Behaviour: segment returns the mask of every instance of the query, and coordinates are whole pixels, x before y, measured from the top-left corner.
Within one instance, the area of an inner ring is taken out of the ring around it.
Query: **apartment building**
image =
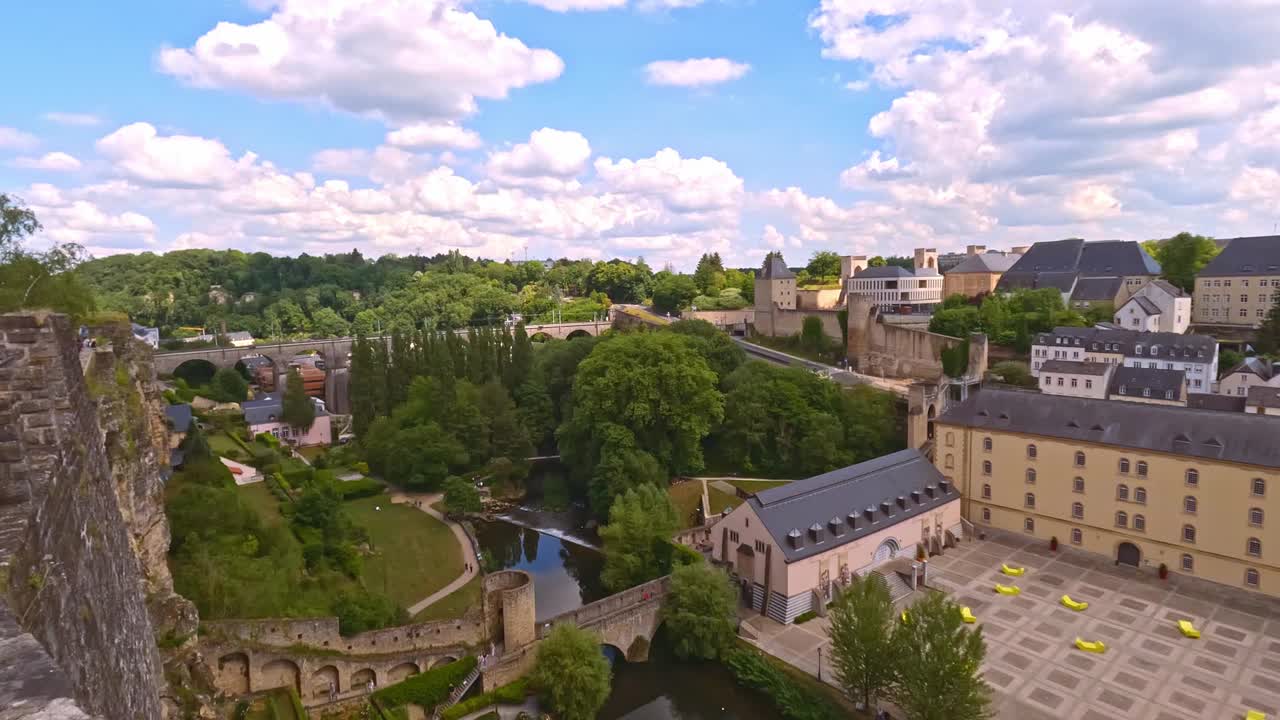
[[[1214,393],[1218,367],[1218,342],[1209,336],[1096,328],[1057,327],[1051,332],[1037,334],[1033,341],[1031,364],[1032,375],[1038,378],[1043,363],[1048,360],[1068,360],[1183,371],[1186,375],[1189,393]]]
[[[1234,326],[1245,328],[1257,328],[1263,322],[1271,308],[1280,298],[1280,236],[1237,237],[1227,241],[1223,250],[1200,271],[1196,278],[1194,290],[1194,322],[1200,324]]]
[[[947,297],[958,294],[971,298],[994,291],[1000,279],[1018,260],[1018,254],[988,251],[983,248],[981,252],[975,252],[949,268],[943,271],[943,296]],[[975,250],[982,246],[969,246]]]
[[[1106,399],[1110,379],[1117,365],[1110,363],[1101,363],[1070,360],[1052,359],[1042,362],[1039,369],[1039,384],[1041,392],[1052,395],[1064,395],[1102,399]]]
[[[1166,281],[1157,279],[1149,282],[1137,290],[1127,301],[1117,308],[1113,319],[1115,324],[1127,329],[1149,332],[1167,332],[1180,334],[1186,332],[1192,320],[1192,298],[1184,291]]]
[[[1059,291],[1068,306],[1080,309],[1102,302],[1118,307],[1146,283],[1159,277],[1161,268],[1138,243],[1130,241],[1103,241],[1089,242],[1077,238],[1064,240],[1034,243],[998,281],[997,292],[1011,292],[1018,289],[1052,288]]]
[[[975,524],[1028,535],[1048,543],[1051,539],[1131,566],[1157,568],[1239,588],[1280,596],[1280,523],[1276,519],[1280,494],[1280,443],[1275,443],[1277,420],[1268,416],[1069,397],[1055,397],[1033,392],[986,388],[950,408],[934,422],[938,446],[934,459],[940,472],[961,490],[963,515]]]

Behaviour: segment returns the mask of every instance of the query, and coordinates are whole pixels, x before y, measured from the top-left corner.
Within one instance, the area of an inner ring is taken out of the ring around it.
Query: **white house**
[[[1047,394],[1106,399],[1110,377],[1117,364],[1058,359],[1045,361],[1039,368],[1039,380],[1041,392]]]
[[[1280,375],[1276,375],[1274,366],[1264,358],[1256,357],[1248,357],[1228,371],[1220,380],[1218,394],[1240,397],[1245,397],[1249,395],[1251,389],[1258,386],[1271,387],[1280,386]]]
[[[1164,332],[1182,334],[1187,330],[1191,319],[1191,297],[1180,289],[1161,279],[1155,279],[1146,283],[1115,311],[1114,322],[1125,329],[1143,332]]]
[[[1110,363],[1136,368],[1182,370],[1186,375],[1188,392],[1195,394],[1215,392],[1218,364],[1218,342],[1210,336],[1098,328],[1056,327],[1052,332],[1038,333],[1033,340],[1031,363],[1032,375],[1038,378],[1044,363],[1050,360],[1069,360],[1099,363]]]

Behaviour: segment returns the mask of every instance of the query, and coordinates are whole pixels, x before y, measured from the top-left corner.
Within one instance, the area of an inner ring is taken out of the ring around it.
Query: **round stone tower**
[[[484,579],[484,612],[491,639],[500,639],[508,652],[528,645],[536,639],[535,602],[534,585],[530,574],[519,570],[506,570],[486,575]]]

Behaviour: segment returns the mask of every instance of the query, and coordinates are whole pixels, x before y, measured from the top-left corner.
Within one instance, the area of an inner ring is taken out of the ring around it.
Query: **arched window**
[[[1127,474],[1130,470],[1130,461],[1126,458],[1121,458],[1119,461],[1119,472],[1123,474]]]
[[[992,438],[988,437],[983,437],[983,447],[984,451],[991,451],[993,446]]]
[[[1249,510],[1249,524],[1253,526],[1260,527],[1263,525],[1264,516],[1263,509],[1255,507]]]
[[[1034,518],[1028,517],[1024,519],[1024,532],[1034,532],[1035,529]]]
[[[948,431],[945,436],[945,442],[948,447],[954,446],[954,432]]]
[[[983,470],[983,474],[988,476],[992,474],[992,463],[989,461],[984,461],[982,466]]]
[[[1188,469],[1185,474],[1185,481],[1188,486],[1198,486],[1199,475],[1198,470],[1194,469]]]
[[[1146,477],[1148,470],[1148,464],[1144,461],[1139,461],[1137,464],[1137,475],[1140,477]]]
[[[1184,512],[1190,514],[1194,514],[1197,512],[1198,504],[1197,499],[1193,496],[1185,496],[1183,502]]]
[[[1072,517],[1078,519],[1082,519],[1084,516],[1084,509],[1083,504],[1079,502],[1072,503]]]
[[[1073,492],[1078,493],[1085,493],[1085,482],[1083,478],[1079,477],[1075,477],[1073,480]]]
[[[1261,557],[1262,548],[1261,541],[1257,538],[1252,537],[1247,540],[1247,554],[1254,557]]]
[[[1252,494],[1255,496],[1264,496],[1266,491],[1266,483],[1264,479],[1260,478],[1254,478],[1252,481]]]
[[[1036,506],[1036,502],[1034,493],[1026,493],[1024,497],[1024,507],[1034,509]]]
[[[1081,451],[1077,451],[1074,456],[1075,464],[1076,467],[1084,467],[1086,460],[1085,453]]]
[[[982,498],[987,499],[991,498],[991,484],[983,484],[982,489]]]
[[[1185,572],[1193,572],[1194,568],[1194,558],[1189,554],[1183,554],[1181,557],[1181,569]]]
[[[952,454],[949,453],[945,455],[945,462],[944,464],[946,469],[952,469],[954,465],[954,459]]]
[[[1037,459],[1037,448],[1035,444],[1027,444],[1027,455],[1028,459]]]
[[[1145,532],[1145,517],[1140,514],[1136,514],[1133,516],[1132,527],[1135,531]]]
[[[1035,469],[1029,468],[1026,471],[1026,483],[1030,484],[1034,484],[1036,481],[1036,473]]]
[[[982,518],[983,522],[989,523],[991,518],[991,513],[990,508],[982,508]]]
[[[1260,583],[1260,576],[1258,570],[1249,567],[1245,572],[1245,584],[1250,587],[1258,587]]]
[[[1183,526],[1182,531],[1182,541],[1188,543],[1196,543],[1196,528],[1192,525],[1188,524]]]
[[[1143,487],[1136,487],[1134,494],[1134,502],[1141,504],[1146,504],[1147,500],[1147,490]]]
[[[1070,538],[1071,536],[1071,542],[1078,545],[1082,543],[1082,531],[1078,528],[1072,528]]]
[[[1128,515],[1123,511],[1118,511],[1115,515],[1115,526],[1124,528],[1128,526]]]
[[[1125,501],[1129,500],[1130,495],[1129,492],[1129,487],[1125,484],[1118,484],[1116,491],[1116,496],[1117,500]]]

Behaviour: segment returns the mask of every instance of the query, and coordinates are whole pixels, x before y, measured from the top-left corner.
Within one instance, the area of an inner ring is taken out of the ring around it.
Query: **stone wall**
[[[908,378],[930,381],[939,381],[943,377],[942,351],[962,342],[956,338],[909,327],[904,327],[882,322],[877,308],[866,297],[850,296],[848,322],[848,339],[847,352],[852,368],[863,374],[885,377]],[[980,377],[987,367],[987,341],[985,335],[976,334],[970,337],[969,363],[968,374]]]
[[[138,536],[128,521],[153,516],[143,500],[152,491],[133,488],[126,478],[113,478],[108,442],[120,441],[124,434],[105,438],[98,405],[85,378],[76,335],[66,316],[41,313],[0,315],[0,554],[7,593],[0,601],[17,621],[7,632],[29,632],[52,660],[78,705],[88,713],[109,718],[160,720],[161,664],[145,599],[148,587],[163,588],[164,576],[145,574],[135,550]],[[132,377],[126,370],[119,381],[111,379],[127,406]],[[8,708],[16,705],[14,694],[0,699]],[[37,673],[35,663],[25,665],[18,671]]]
[[[459,619],[435,621],[369,631],[345,637],[340,634],[338,618],[219,620],[203,622],[208,644],[219,645],[248,644],[262,647],[283,648],[302,646],[309,648],[362,655],[425,651],[443,648],[474,647],[486,641],[485,626],[480,612],[474,611]]]
[[[841,330],[838,309],[822,310],[808,310],[760,309],[758,305],[754,313],[754,326],[757,333],[773,337],[785,337],[800,334],[805,317],[816,316],[822,321],[825,334],[833,339],[842,340],[844,336]]]

